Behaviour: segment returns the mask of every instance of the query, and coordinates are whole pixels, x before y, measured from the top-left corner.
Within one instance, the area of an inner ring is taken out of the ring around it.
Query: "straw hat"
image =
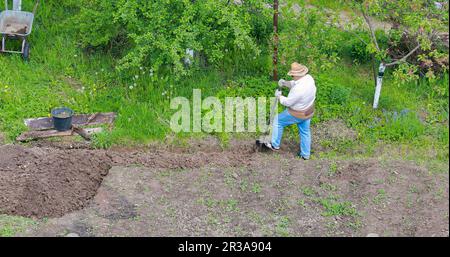
[[[302,77],[308,74],[308,70],[309,71],[307,67],[303,65],[296,62],[295,62],[291,64],[291,69],[288,73],[289,76],[295,76]]]

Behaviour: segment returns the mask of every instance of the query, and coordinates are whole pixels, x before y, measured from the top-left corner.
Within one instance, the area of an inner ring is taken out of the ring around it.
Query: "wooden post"
[[[273,18],[274,34],[274,42],[273,65],[273,79],[274,81],[278,81],[278,45],[279,41],[278,32],[278,22],[279,6],[279,2],[278,0],[274,0],[274,6],[273,4],[274,14]]]

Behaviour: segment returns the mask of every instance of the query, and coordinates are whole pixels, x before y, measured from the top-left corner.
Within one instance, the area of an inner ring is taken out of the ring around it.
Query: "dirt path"
[[[448,216],[449,200],[448,173],[432,174],[425,169],[408,162],[386,161],[373,159],[340,161],[336,162],[321,160],[306,162],[293,157],[289,150],[276,154],[254,153],[250,141],[235,141],[228,150],[222,150],[216,142],[198,143],[194,142],[190,151],[179,149],[160,149],[153,151],[122,149],[109,150],[69,149],[42,146],[27,148],[19,146],[0,146],[0,169],[1,207],[7,206],[3,213],[36,216],[36,225],[28,227],[20,236],[64,236],[71,233],[81,236],[336,236],[364,236],[371,232],[384,236],[448,236]],[[81,197],[79,192],[92,192]],[[24,181],[29,184],[21,184],[7,185]],[[91,165],[98,168],[87,169]]]

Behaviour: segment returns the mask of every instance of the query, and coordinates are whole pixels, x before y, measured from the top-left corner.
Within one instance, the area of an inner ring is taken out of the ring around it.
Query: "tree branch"
[[[353,31],[348,31],[351,33],[358,39],[363,43],[366,45],[368,45],[368,44],[363,38],[362,40],[362,36],[361,38],[357,33]]]
[[[338,25],[339,27],[337,28],[343,29],[343,30],[351,33],[352,34],[363,43],[366,45],[368,45],[368,43],[354,31],[351,28],[347,30],[346,28],[345,30],[345,26],[343,26],[338,20]]]
[[[387,67],[395,65],[400,63],[406,61],[406,59],[419,49],[421,45],[419,43],[417,46],[406,55],[400,59],[390,63],[384,65]]]
[[[370,19],[367,15],[364,10],[364,7],[361,7],[361,12],[369,28],[371,34],[372,40],[374,43],[376,47],[376,48],[379,52],[381,51],[378,44],[373,27],[372,23],[371,23]]]

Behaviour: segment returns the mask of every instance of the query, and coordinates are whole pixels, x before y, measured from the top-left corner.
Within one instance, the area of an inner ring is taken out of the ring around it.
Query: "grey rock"
[[[299,15],[301,13],[302,9],[299,4],[298,5],[297,3],[293,5],[292,8],[293,12],[297,15]]]
[[[65,236],[66,237],[81,237],[76,233],[70,233]]]

